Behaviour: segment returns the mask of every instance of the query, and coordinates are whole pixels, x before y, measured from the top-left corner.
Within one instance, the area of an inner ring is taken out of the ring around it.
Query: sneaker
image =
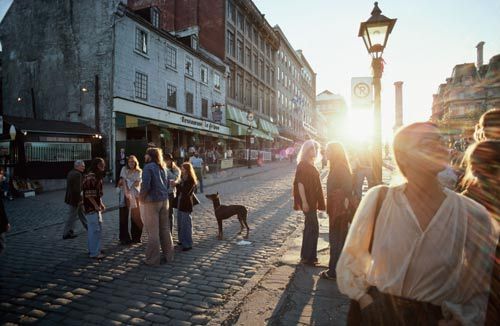
[[[192,249],[192,247],[186,247],[188,248],[183,248],[182,251],[188,251]]]
[[[101,253],[102,254],[100,254],[97,256],[88,256],[92,259],[101,260],[105,257],[105,255]]]
[[[63,237],[64,240],[69,239],[73,239],[77,237],[77,235],[72,233],[65,235]]]

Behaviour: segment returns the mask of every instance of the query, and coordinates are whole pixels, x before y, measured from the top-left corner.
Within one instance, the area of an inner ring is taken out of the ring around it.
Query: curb
[[[259,171],[244,175],[245,176],[237,176],[204,185],[205,188],[208,188],[217,185],[237,180],[256,175],[270,171],[271,171],[280,167],[276,166],[262,171]],[[27,230],[22,230],[14,232],[8,232],[6,237],[10,237],[38,230],[50,227],[57,225],[63,224],[66,222],[59,222],[55,223],[44,225],[31,229]],[[103,214],[120,209],[118,205],[108,207],[104,210]]]

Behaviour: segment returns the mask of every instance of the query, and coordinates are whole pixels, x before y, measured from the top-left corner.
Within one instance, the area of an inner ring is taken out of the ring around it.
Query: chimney
[[[486,42],[482,41],[478,43],[476,47],[477,51],[477,69],[479,69],[483,64],[483,47],[485,43]]]
[[[394,83],[395,87],[395,120],[394,131],[395,131],[403,125],[403,111],[402,88],[403,82],[399,81]]]

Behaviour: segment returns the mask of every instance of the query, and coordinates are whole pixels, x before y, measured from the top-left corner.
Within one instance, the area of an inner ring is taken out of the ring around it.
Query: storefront
[[[203,119],[157,108],[115,97],[114,103],[115,125],[115,155],[119,153],[120,148],[124,148],[127,155],[132,154],[137,155],[142,165],[143,155],[148,143],[153,143],[163,149],[165,153],[170,153],[180,162],[195,150],[204,155],[210,151],[216,150],[221,159],[230,147],[245,141],[231,135],[231,131],[229,127]]]
[[[93,129],[81,123],[47,120],[37,120],[26,118],[4,116],[2,139],[0,143],[0,163],[7,171],[11,179],[15,181],[13,188],[17,188],[17,184],[25,184],[35,180],[46,190],[63,188],[67,174],[73,167],[74,161],[80,159],[89,163],[94,156],[105,156],[102,140],[102,136]]]

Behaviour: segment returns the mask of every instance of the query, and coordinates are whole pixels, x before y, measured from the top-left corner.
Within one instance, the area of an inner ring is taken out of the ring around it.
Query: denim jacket
[[[157,164],[153,162],[150,162],[145,165],[143,170],[141,187],[139,197],[142,202],[154,202],[163,201],[168,199],[169,183],[169,179],[167,175],[166,169],[162,168]]]

